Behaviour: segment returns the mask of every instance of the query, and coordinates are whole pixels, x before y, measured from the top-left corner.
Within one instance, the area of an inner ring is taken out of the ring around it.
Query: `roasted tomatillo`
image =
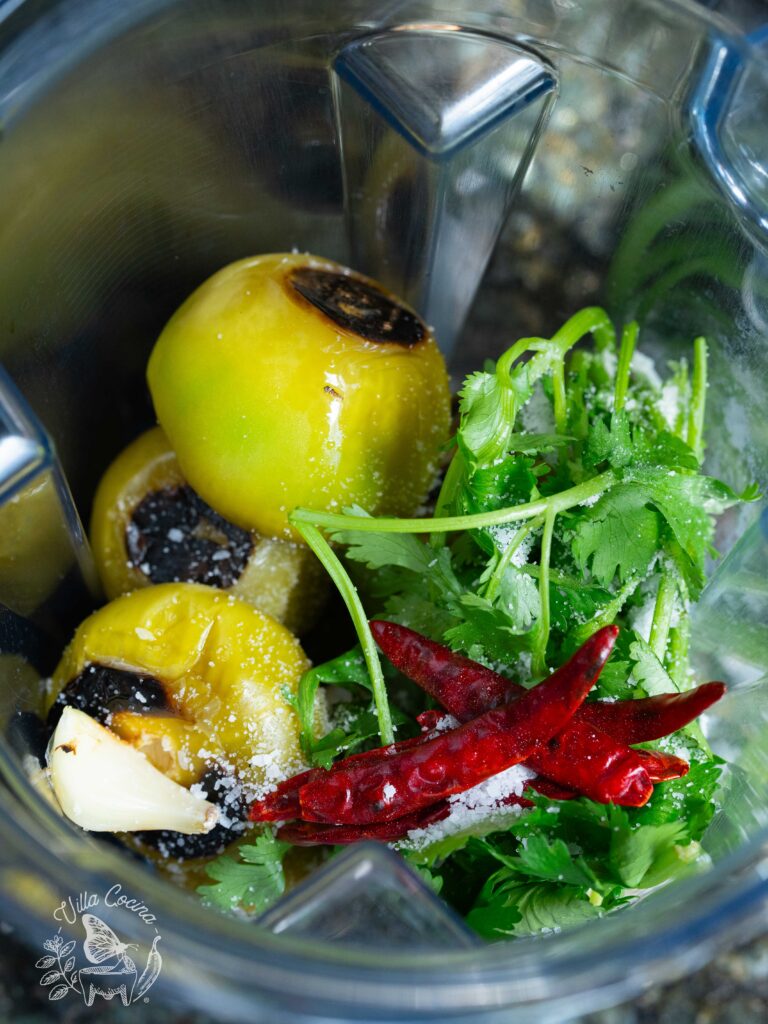
[[[81,624],[55,671],[49,701],[49,722],[64,704],[74,705],[100,721],[144,752],[151,762],[175,781],[189,786],[213,768],[256,788],[277,779],[301,763],[298,720],[285,695],[294,693],[308,662],[298,641],[279,623],[238,599],[202,585],[165,584],[138,590],[98,610]]]
[[[231,264],[206,281],[179,309],[162,332],[149,361],[148,380],[158,418],[177,455],[184,476],[205,501],[234,523],[269,536],[292,536],[286,515],[298,505],[329,510],[357,504],[371,514],[411,515],[417,511],[433,483],[439,451],[449,435],[449,384],[443,359],[430,331],[414,312],[374,282],[332,262],[307,255],[258,256]]]
[[[327,590],[326,577],[317,559],[305,546],[278,539],[264,537],[231,524],[206,504],[186,483],[172,448],[160,427],[147,431],[120,453],[103,477],[96,492],[91,527],[91,539],[97,566],[107,597],[112,599],[137,588],[164,582],[195,582],[230,591],[276,619],[298,633],[310,626]]]

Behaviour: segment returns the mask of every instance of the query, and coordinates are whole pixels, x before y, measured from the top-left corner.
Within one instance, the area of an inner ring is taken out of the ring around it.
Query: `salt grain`
[[[476,834],[486,834],[496,828],[503,828],[510,818],[519,816],[522,810],[518,803],[504,803],[506,799],[522,795],[529,781],[536,777],[536,773],[522,765],[516,765],[491,777],[475,787],[449,798],[450,813],[446,818],[425,828],[410,831],[405,840],[398,844],[402,848],[420,850],[450,836],[465,832]]]

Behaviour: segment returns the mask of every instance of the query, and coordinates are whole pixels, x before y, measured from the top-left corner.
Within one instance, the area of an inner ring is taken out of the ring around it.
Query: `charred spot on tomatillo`
[[[169,705],[163,685],[154,677],[97,663],[90,663],[59,692],[47,715],[46,726],[51,730],[55,729],[65,707],[72,706],[84,712],[103,724],[107,724],[117,711],[128,711],[143,713],[152,709],[167,709]]]
[[[134,566],[139,566],[152,583],[184,581],[202,583],[222,589],[229,589],[242,577],[254,546],[250,533],[229,522],[213,510],[188,486],[166,488],[149,493],[132,512],[126,528],[126,548]]]
[[[392,343],[408,347],[418,344],[427,336],[426,326],[420,318],[373,282],[349,273],[340,273],[308,267],[299,267],[288,274],[286,279],[294,290],[343,330],[373,342]]]
[[[304,546],[242,529],[211,508],[187,483],[166,436],[158,426],[142,434],[116,457],[98,485],[91,522],[91,542],[101,581],[108,598],[114,598],[138,588],[165,582],[201,583],[234,593],[298,633],[309,629],[321,607],[328,588],[322,569],[313,554]]]
[[[302,540],[287,519],[297,506],[329,510],[357,506],[374,515],[412,516],[420,509],[433,484],[450,425],[450,395],[447,371],[435,338],[413,310],[372,281],[333,262],[299,254],[269,254],[235,262],[212,276],[188,298],[163,329],[148,363],[148,381],[158,419],[176,455],[185,480],[212,507],[230,521],[266,536]]]

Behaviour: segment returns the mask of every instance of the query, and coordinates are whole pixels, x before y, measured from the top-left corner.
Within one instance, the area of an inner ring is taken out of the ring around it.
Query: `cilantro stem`
[[[703,457],[703,435],[707,382],[707,344],[704,337],[697,337],[694,342],[694,356],[692,394],[689,415],[687,437],[687,441],[700,463]]]
[[[539,352],[552,342],[548,339],[539,337],[519,338],[498,360],[496,366],[496,375],[500,382],[508,385],[509,378],[512,372],[514,363],[524,354],[529,351]]]
[[[553,385],[554,415],[557,433],[563,435],[567,434],[567,412],[565,378],[565,367],[564,360],[559,360],[553,370]]]
[[[676,582],[671,573],[663,573],[658,586],[649,640],[649,645],[658,659],[663,662],[665,657],[671,624],[677,593],[677,587]]]
[[[400,534],[415,533],[447,533],[503,525],[544,515],[551,509],[554,514],[558,514],[602,494],[616,482],[612,471],[608,470],[577,485],[553,495],[530,502],[487,512],[436,518],[395,518],[359,516],[319,511],[298,507],[289,514],[289,520],[299,531],[306,524],[331,530],[352,530],[356,531]]]
[[[535,647],[533,652],[532,669],[535,676],[543,676],[546,672],[546,653],[550,631],[549,571],[550,567],[551,547],[556,513],[553,508],[549,508],[545,516],[541,547],[539,578],[540,616],[536,631]]]
[[[624,327],[621,339],[615,385],[614,404],[614,412],[618,413],[623,409],[628,389],[632,357],[635,349],[639,328],[637,321],[632,321]]]
[[[542,524],[543,520],[539,518],[533,520],[520,528],[505,549],[487,584],[484,596],[491,604],[498,594],[503,577],[514,554],[528,535]]]
[[[587,307],[574,314],[556,333],[551,340],[559,346],[561,355],[563,355],[588,333],[593,334],[598,350],[615,347],[615,332],[611,321],[606,311],[600,307]]]
[[[496,373],[499,380],[509,391],[515,401],[525,392],[529,393],[539,379],[549,373],[553,374],[555,385],[555,419],[559,433],[566,433],[565,387],[565,371],[563,365],[565,354],[587,334],[593,335],[598,350],[615,347],[615,333],[608,314],[598,306],[589,306],[573,314],[551,338],[521,338],[501,356],[496,366]],[[537,352],[535,356],[515,368],[514,363],[526,352]],[[510,422],[514,422],[516,410],[510,407],[511,417]]]
[[[441,517],[444,511],[450,506],[465,468],[464,459],[461,450],[457,447],[445,473],[435,504],[435,517]]]
[[[460,483],[465,469],[464,457],[460,449],[456,447],[454,454],[447,468],[436,500],[434,513],[435,519],[443,516],[445,511],[450,507]],[[445,534],[434,534],[431,538],[431,545],[436,548],[445,546]]]
[[[379,726],[379,733],[383,746],[395,742],[386,687],[375,642],[356,588],[340,561],[321,532],[310,522],[300,521],[293,524],[324,567],[336,586],[352,618],[369,672]]]
[[[679,396],[678,405],[678,411],[674,422],[673,433],[687,444],[688,440],[688,430],[691,414],[691,385],[689,376],[687,360],[683,357],[678,365],[672,381],[673,386],[677,387]],[[661,429],[666,429],[666,422],[662,416]]]
[[[678,625],[670,628],[669,639],[667,665],[669,673],[679,690],[682,691],[690,687],[690,682],[688,676],[688,654],[690,635],[690,622],[687,614],[685,614]]]

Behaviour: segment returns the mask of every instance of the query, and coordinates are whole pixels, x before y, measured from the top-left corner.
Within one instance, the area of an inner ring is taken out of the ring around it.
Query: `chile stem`
[[[356,588],[337,556],[319,530],[313,524],[304,522],[295,524],[296,528],[324,567],[336,586],[352,618],[361,646],[370,677],[379,726],[379,732],[382,745],[388,745],[394,742],[394,737],[385,683],[375,642]]]

